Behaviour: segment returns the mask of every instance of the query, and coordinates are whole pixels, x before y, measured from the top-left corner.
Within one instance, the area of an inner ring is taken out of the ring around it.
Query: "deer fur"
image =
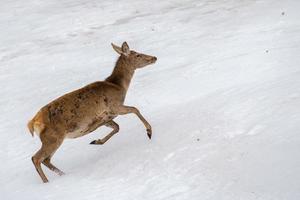
[[[119,126],[113,119],[118,116],[132,113],[136,114],[143,123],[146,128],[149,139],[151,140],[152,130],[150,125],[141,114],[137,108],[123,105],[129,85],[136,69],[155,63],[157,59],[156,57],[143,54],[130,50],[128,45],[125,41],[120,48],[112,43],[113,49],[120,55],[111,75],[103,81],[94,82],[84,87],[66,94],[56,99],[40,109],[34,117],[28,123],[28,128],[33,137],[34,134],[39,135],[42,145],[41,147],[32,158],[32,161],[43,182],[49,182],[41,167],[41,162],[51,170],[60,175],[65,174],[50,162],[53,155],[60,146],[65,138],[75,138],[83,136],[95,130],[101,126],[106,126],[113,129],[108,135],[101,139],[94,140],[90,144],[98,145],[103,144],[119,131]]]

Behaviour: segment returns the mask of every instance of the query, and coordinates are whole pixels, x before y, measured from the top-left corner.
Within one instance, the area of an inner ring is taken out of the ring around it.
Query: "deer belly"
[[[74,128],[75,129],[71,131],[66,134],[66,137],[69,138],[75,138],[83,136],[91,132],[96,129],[103,124],[101,121],[97,121],[93,120],[95,121],[91,121],[84,123],[82,123]]]
[[[67,133],[66,138],[76,138],[86,135],[86,133],[80,129],[77,130],[69,133]]]
[[[68,132],[66,136],[68,138],[75,138],[83,136],[95,130],[99,127],[103,125],[114,118],[117,115],[109,114],[107,113],[109,112],[104,112],[97,116],[93,119],[86,119],[85,122],[82,122],[71,125],[73,124],[70,124],[69,127],[70,127]]]

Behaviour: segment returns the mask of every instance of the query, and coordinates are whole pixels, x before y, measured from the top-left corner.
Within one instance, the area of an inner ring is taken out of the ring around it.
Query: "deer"
[[[90,144],[97,145],[102,145],[110,139],[114,135],[119,132],[119,125],[113,120],[119,115],[124,115],[132,113],[136,115],[145,126],[148,138],[151,139],[152,134],[152,130],[151,126],[136,107],[124,105],[124,101],[132,78],[136,69],[142,68],[148,65],[153,64],[157,61],[156,57],[136,52],[130,49],[126,41],[120,47],[112,43],[112,48],[120,55],[111,74],[103,81],[97,81],[59,97],[40,109],[33,118],[28,122],[27,126],[32,136],[35,134],[39,137],[42,144],[40,149],[33,155],[31,159],[36,170],[43,182],[47,184],[48,180],[42,169],[41,164],[45,165],[49,169],[59,175],[63,175],[65,173],[51,163],[51,159],[56,151],[61,145],[65,138],[77,138],[90,133],[102,126],[110,127],[112,131],[102,138],[91,141]]]

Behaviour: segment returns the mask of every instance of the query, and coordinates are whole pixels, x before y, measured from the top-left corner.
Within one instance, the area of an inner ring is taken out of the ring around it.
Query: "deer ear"
[[[123,54],[127,56],[128,55],[130,54],[130,50],[128,45],[127,42],[123,42],[122,46],[122,50]]]
[[[118,46],[112,43],[111,44],[113,48],[117,53],[121,55],[123,53],[121,47]]]

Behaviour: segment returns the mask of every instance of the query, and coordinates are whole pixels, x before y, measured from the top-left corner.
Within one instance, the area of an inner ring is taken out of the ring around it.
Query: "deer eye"
[[[141,55],[137,54],[136,57],[141,57]]]

